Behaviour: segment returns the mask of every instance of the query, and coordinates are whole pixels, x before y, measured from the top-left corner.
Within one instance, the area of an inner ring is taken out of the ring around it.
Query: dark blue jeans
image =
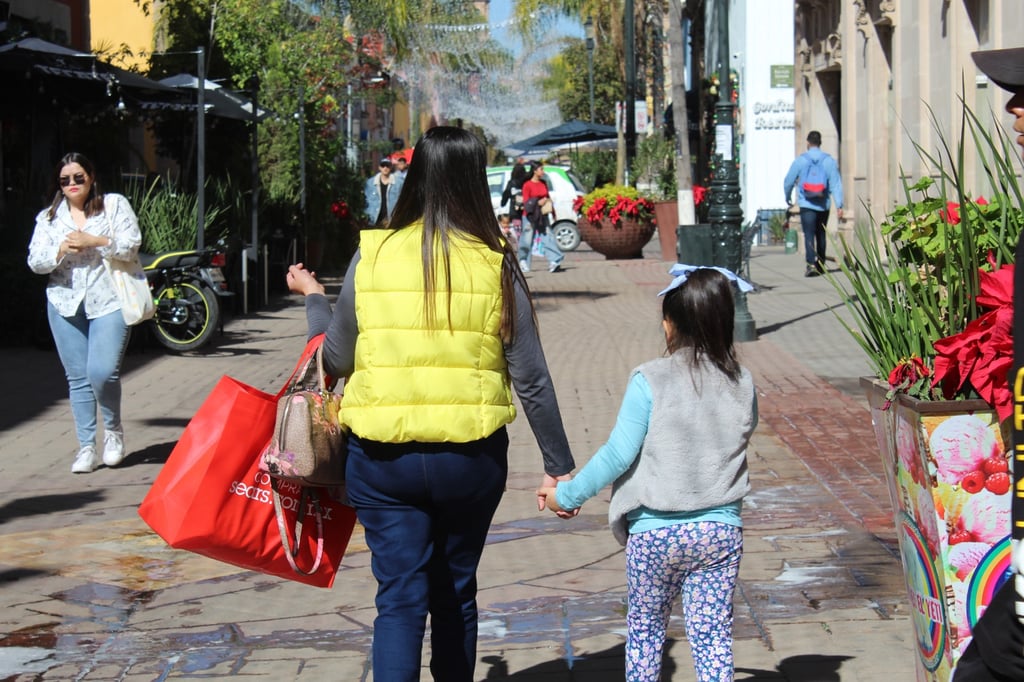
[[[447,443],[436,444],[420,443],[386,444],[350,437],[346,474],[348,495],[365,530],[365,538],[372,555],[371,568],[378,583],[372,657],[373,673],[375,682],[419,682],[421,654],[428,612],[431,625],[431,674],[438,682],[472,682],[476,658],[477,631],[476,572],[492,518],[503,494],[507,476],[508,434],[503,427],[486,439],[463,444]]]
[[[801,207],[800,212],[801,224],[804,238],[805,252],[805,259],[808,267],[814,267],[819,271],[823,271],[826,258],[826,227],[830,213],[829,210],[819,211],[812,209]]]

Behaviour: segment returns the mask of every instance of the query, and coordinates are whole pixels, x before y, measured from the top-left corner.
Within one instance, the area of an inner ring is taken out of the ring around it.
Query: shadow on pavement
[[[145,464],[162,464],[166,462],[171,452],[176,444],[176,440],[168,442],[151,445],[143,449],[129,452],[118,468],[123,468],[129,466]],[[183,430],[188,420],[157,420],[164,422],[180,422]],[[150,419],[145,422],[149,423]]]
[[[107,494],[101,490],[90,490],[76,493],[45,495],[36,495],[10,500],[0,506],[0,524],[21,517],[26,517],[62,511],[67,511],[82,508],[105,499]]]
[[[569,674],[571,679],[602,680],[621,680],[625,667],[624,643],[607,649],[582,655],[572,660],[571,670],[568,661],[562,658],[539,664],[515,673],[509,673],[508,664],[502,656],[488,656],[481,659],[489,667],[483,680],[512,680],[520,682],[537,682],[562,679],[561,674]],[[667,656],[676,642],[672,638],[666,639],[661,679],[671,680],[676,670],[676,663]]]
[[[0,570],[0,584],[7,583],[15,583],[22,580],[42,575],[48,575],[48,572],[40,569],[16,568]],[[2,642],[8,638],[0,635],[0,648],[8,646]]]

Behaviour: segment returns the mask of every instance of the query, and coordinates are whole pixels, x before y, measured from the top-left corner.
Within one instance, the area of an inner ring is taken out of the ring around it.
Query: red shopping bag
[[[300,534],[293,548],[294,562],[301,567],[314,567],[322,540],[322,558],[318,568],[310,576],[293,569],[285,551],[275,514],[270,475],[259,470],[259,457],[273,433],[278,395],[266,393],[224,375],[192,418],[140,506],[139,513],[143,520],[172,547],[183,549],[241,567],[321,587],[331,587],[355,525],[355,511],[334,498],[329,488],[317,489],[322,524],[316,523],[314,501],[302,496],[302,486],[281,482],[276,483],[287,523]],[[312,340],[305,350],[297,368],[316,350],[318,339]],[[304,522],[296,528],[301,503],[307,513]]]

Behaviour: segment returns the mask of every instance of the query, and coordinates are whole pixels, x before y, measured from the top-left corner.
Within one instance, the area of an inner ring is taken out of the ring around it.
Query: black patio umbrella
[[[204,100],[208,114],[237,120],[252,121],[252,102],[236,92],[223,87],[216,83],[207,79],[205,85]],[[194,91],[198,89],[199,78],[190,74],[179,74],[159,80],[160,84],[184,90]],[[262,120],[268,116],[269,112],[259,107],[257,114],[257,120]]]
[[[16,81],[30,78],[33,74],[63,83],[63,94],[78,102],[86,101],[98,104],[117,101],[123,93],[143,106],[158,104],[175,105],[187,104],[189,97],[174,88],[102,61],[98,55],[88,52],[82,52],[37,38],[26,38],[15,42],[0,45],[0,70]],[[16,102],[8,101],[7,105],[16,106]]]
[[[617,129],[613,126],[585,122],[577,120],[571,120],[548,129],[528,138],[505,146],[506,151],[515,151],[521,153],[527,153],[531,151],[543,150],[565,144],[589,142],[617,137]]]

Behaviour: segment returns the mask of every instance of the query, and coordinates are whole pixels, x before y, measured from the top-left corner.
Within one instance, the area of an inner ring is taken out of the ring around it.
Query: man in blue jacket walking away
[[[807,137],[808,150],[794,160],[785,178],[784,187],[787,205],[791,205],[794,186],[797,190],[797,204],[800,210],[801,223],[804,239],[806,267],[805,277],[813,277],[823,273],[826,259],[826,227],[829,217],[831,201],[835,202],[837,217],[841,220],[843,216],[843,190],[837,163],[831,156],[820,149],[821,135],[819,131],[811,131]]]

